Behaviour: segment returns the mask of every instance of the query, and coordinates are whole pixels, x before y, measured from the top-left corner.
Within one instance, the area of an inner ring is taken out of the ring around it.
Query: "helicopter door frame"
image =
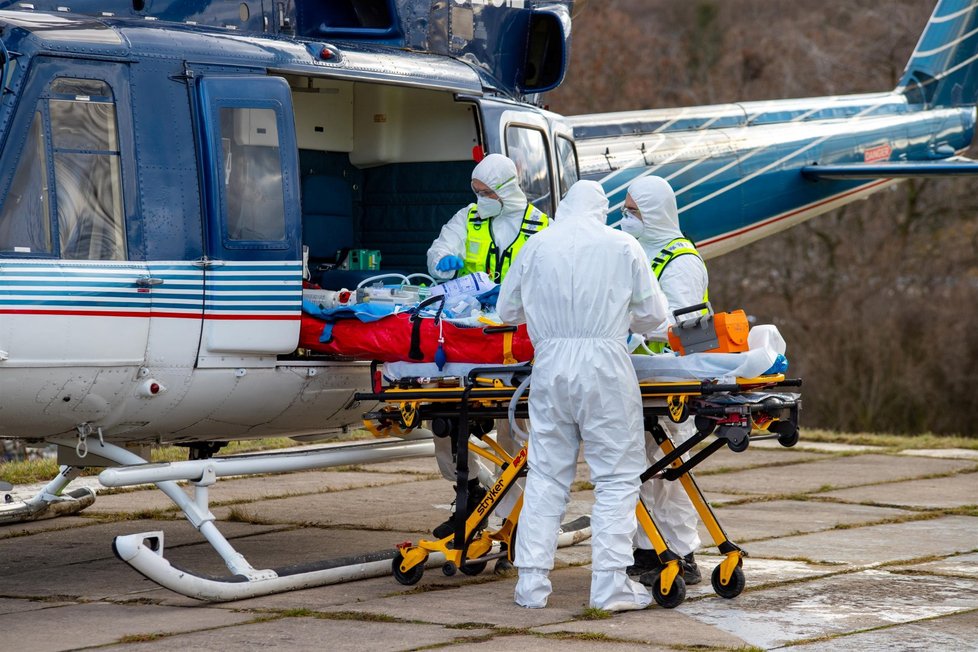
[[[261,74],[200,76],[196,79],[197,121],[200,148],[205,254],[199,263],[204,273],[204,319],[198,361],[199,367],[274,366],[276,355],[292,352],[298,344],[302,289],[301,221],[298,184],[299,174],[290,89],[284,79]]]

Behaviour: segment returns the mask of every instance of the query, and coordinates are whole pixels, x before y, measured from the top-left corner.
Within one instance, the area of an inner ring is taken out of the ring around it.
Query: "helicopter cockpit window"
[[[126,250],[120,152],[116,122],[115,106],[110,88],[104,82],[78,79],[57,79],[50,85],[48,106],[54,173],[58,231],[62,259],[123,260]]]
[[[285,240],[285,209],[281,158],[276,113],[273,109],[251,108],[221,108],[220,113],[227,237],[229,240],[258,242],[279,241]]]
[[[42,114],[38,111],[34,116],[27,141],[24,146],[18,166],[0,213],[0,253],[11,254],[51,254],[53,249],[49,208],[49,191],[46,170],[46,155],[42,127]]]
[[[545,137],[542,131],[527,127],[510,125],[506,130],[506,144],[507,154],[516,164],[521,186],[529,202],[548,215],[553,215],[553,200],[551,192],[549,159]]]

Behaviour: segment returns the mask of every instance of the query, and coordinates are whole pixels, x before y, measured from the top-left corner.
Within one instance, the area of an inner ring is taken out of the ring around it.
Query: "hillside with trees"
[[[759,322],[777,324],[787,340],[791,374],[805,378],[803,425],[853,431],[978,435],[978,424],[966,417],[978,385],[978,177],[934,180],[911,180],[752,245],[709,261],[710,293],[717,310],[743,308]],[[579,5],[574,21],[571,65],[566,83],[545,98],[551,109],[565,115],[597,112],[880,91],[894,87],[935,4],[927,0],[824,0],[818,3],[781,0],[592,0]]]

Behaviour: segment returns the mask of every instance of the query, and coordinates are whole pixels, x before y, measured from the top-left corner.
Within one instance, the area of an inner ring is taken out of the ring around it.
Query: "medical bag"
[[[668,337],[670,348],[680,355],[699,352],[730,353],[747,351],[749,324],[744,310],[737,310],[729,312],[714,313],[709,301],[696,305],[674,311],[676,323],[669,328]],[[694,316],[680,319],[680,315],[688,315],[695,312]]]

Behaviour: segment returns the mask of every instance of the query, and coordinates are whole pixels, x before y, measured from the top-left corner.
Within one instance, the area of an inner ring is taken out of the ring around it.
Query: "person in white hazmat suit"
[[[529,238],[548,226],[550,218],[530,204],[520,186],[517,166],[512,160],[500,154],[489,154],[473,169],[471,182],[477,201],[461,209],[443,226],[439,235],[427,252],[428,269],[433,278],[445,280],[479,271],[486,272],[496,282],[502,282],[516,256]],[[442,476],[455,482],[456,474],[451,441],[448,437],[435,437],[436,457]],[[515,455],[525,443],[513,437],[508,420],[500,419],[495,422],[498,443],[511,455]],[[477,481],[479,464],[476,457],[469,454],[469,510],[479,503],[486,492]],[[500,502],[495,511],[496,516],[507,517],[521,492],[513,489]],[[441,538],[453,532],[450,519],[434,528],[434,535]],[[513,567],[504,557],[496,562],[495,572],[505,572]]]
[[[553,567],[559,527],[565,510],[582,441],[595,495],[592,517],[592,557],[590,606],[615,611],[645,608],[652,600],[646,588],[626,575],[626,568],[632,561],[632,541],[638,526],[635,514],[641,473],[646,467],[642,441],[643,423],[640,389],[626,346],[629,328],[636,332],[651,332],[666,319],[667,303],[636,240],[606,225],[608,202],[599,183],[579,180],[561,202],[553,225],[527,243],[502,284],[497,306],[501,318],[508,323],[526,323],[535,352],[529,400],[530,425],[528,473],[514,556],[520,574],[515,591],[515,603],[530,608],[545,607],[552,588],[548,573]]]
[[[708,274],[702,259],[693,245],[680,230],[675,194],[669,183],[660,177],[648,176],[636,180],[628,187],[620,228],[637,238],[668,301],[669,312],[668,321],[656,329],[644,334],[653,353],[662,353],[666,348],[668,326],[674,322],[672,311],[704,302],[708,297]],[[643,484],[641,492],[642,499],[650,509],[661,532],[674,552],[682,556],[683,575],[686,585],[694,585],[702,580],[693,553],[701,544],[697,529],[698,514],[679,482],[654,479]],[[661,565],[651,543],[643,532],[639,531],[636,538],[635,563],[627,569],[630,575],[637,575],[647,583],[654,581]],[[696,432],[691,418],[678,424],[662,416],[659,423],[676,446],[681,444]],[[658,445],[650,433],[646,433],[646,449],[650,465],[661,456]]]

